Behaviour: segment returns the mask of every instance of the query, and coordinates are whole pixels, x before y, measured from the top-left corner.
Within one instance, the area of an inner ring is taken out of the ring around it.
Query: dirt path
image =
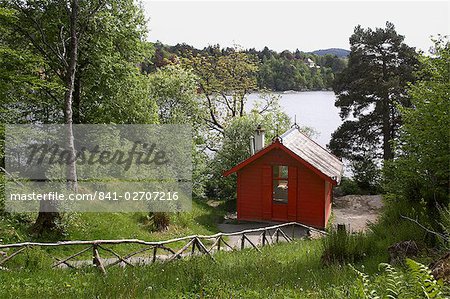
[[[367,229],[368,223],[372,223],[376,222],[380,211],[383,205],[381,195],[346,195],[348,196],[339,197],[334,199],[332,210],[333,216],[332,223],[335,225],[340,224],[344,224],[353,231],[363,231]],[[270,226],[280,224],[273,222],[247,222],[237,223],[235,219],[237,215],[233,214],[228,217],[233,220],[227,220],[223,223],[218,225],[219,230],[226,233]],[[305,237],[307,233],[306,229],[296,228],[295,234],[295,238]],[[256,244],[261,244],[260,233],[256,233],[249,236],[252,242]],[[232,236],[229,241],[232,246],[239,247],[240,241],[240,236]],[[283,231],[289,236],[292,235],[291,229],[286,227]]]
[[[363,231],[367,229],[368,223],[372,223],[376,222],[383,204],[381,195],[346,195],[348,196],[339,197],[334,199],[332,210],[333,214],[333,219],[332,221],[334,225],[341,224],[345,224],[351,231]]]

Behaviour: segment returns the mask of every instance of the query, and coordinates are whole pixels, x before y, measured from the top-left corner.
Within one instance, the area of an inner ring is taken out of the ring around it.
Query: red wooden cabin
[[[341,161],[301,132],[297,128],[293,127],[269,145],[264,148],[264,134],[262,130],[257,130],[253,144],[257,145],[255,149],[256,153],[224,173],[225,177],[237,171],[237,214],[238,220],[296,221],[319,228],[325,228],[331,212],[332,188],[340,182],[343,166]]]

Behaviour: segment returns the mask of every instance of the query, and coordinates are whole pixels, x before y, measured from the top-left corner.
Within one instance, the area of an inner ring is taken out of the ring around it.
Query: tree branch
[[[17,1],[14,1],[15,6],[26,16],[26,18],[30,19],[35,25],[40,34],[40,38],[42,42],[65,66],[68,66],[68,64],[64,57],[61,56],[56,49],[51,46],[47,41],[45,37],[45,34],[41,26],[37,20],[30,15],[27,10],[22,7]]]
[[[429,229],[420,223],[416,220],[406,216],[402,215],[399,215],[403,218],[412,222],[416,224],[420,227],[427,232],[437,236],[438,237],[443,239],[444,240],[449,241],[449,238],[444,235]]]

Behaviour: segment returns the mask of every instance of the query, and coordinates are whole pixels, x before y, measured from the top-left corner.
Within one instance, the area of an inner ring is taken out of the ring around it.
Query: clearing
[[[352,231],[365,231],[367,228],[369,223],[375,223],[380,213],[380,211],[383,206],[381,195],[348,195],[346,196],[338,197],[334,199],[332,210],[333,215],[332,220],[333,225],[344,224]]]

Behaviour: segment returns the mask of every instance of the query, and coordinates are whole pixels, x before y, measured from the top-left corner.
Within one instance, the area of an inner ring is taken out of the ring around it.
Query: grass
[[[106,277],[101,276],[97,269],[88,268],[79,270],[52,270],[42,267],[12,272],[0,272],[0,298],[56,297],[73,298],[217,298],[319,298],[336,298],[345,293],[346,286],[354,282],[356,275],[349,267],[336,265],[323,268],[321,261],[321,242],[317,240],[311,241],[300,241],[290,244],[283,244],[263,248],[262,253],[252,250],[229,253],[230,252],[215,254],[216,263],[205,257],[199,257],[162,264],[131,268],[110,268]]]
[[[215,255],[216,262],[212,262],[208,257],[198,257],[168,263],[121,269],[117,267],[109,268],[107,276],[102,276],[96,268],[70,269],[49,269],[51,262],[46,252],[38,248],[29,249],[28,253],[17,259],[17,265],[9,261],[7,267],[16,268],[12,271],[0,271],[0,298],[61,297],[66,298],[283,298],[359,298],[356,291],[358,287],[356,273],[347,263],[352,262],[357,269],[371,275],[371,279],[375,282],[383,281],[383,274],[377,274],[379,263],[388,261],[387,247],[396,242],[413,239],[426,245],[429,241],[425,232],[419,229],[413,224],[399,218],[399,213],[412,213],[407,215],[413,217],[420,212],[420,206],[411,210],[408,203],[388,201],[383,214],[378,224],[372,226],[372,232],[345,238],[344,242],[333,234],[329,240],[313,240],[300,241],[263,248],[261,253],[251,250],[228,253],[222,252]],[[193,234],[211,234],[217,231],[216,224],[224,216],[223,207],[212,207],[202,202],[194,201],[192,213],[172,215],[172,223],[168,231],[156,233],[149,231],[142,220],[143,214],[138,213],[98,214],[80,214],[72,215],[67,224],[67,239],[91,239],[138,238],[146,240],[158,240]],[[12,224],[8,227],[3,226],[0,219],[0,234],[14,241],[19,241],[26,233],[26,228]],[[332,260],[328,265],[324,265],[322,256],[327,247],[333,247],[332,252],[341,252],[342,259]],[[58,249],[63,256],[69,255],[68,249]],[[430,257],[425,256],[417,258],[422,262],[428,262]]]
[[[173,298],[361,298],[358,293],[359,285],[356,272],[347,264],[332,264],[325,267],[321,260],[323,249],[322,240],[305,240],[262,248],[262,253],[249,249],[236,252],[221,252],[214,255],[216,263],[204,256],[164,263],[158,263],[146,266],[121,268],[117,267],[107,268],[108,272],[104,277],[96,268],[70,269],[51,269],[38,262],[32,262],[24,269],[8,272],[0,271],[0,298]],[[371,275],[371,280],[374,284],[386,282],[386,273],[378,274],[378,264],[387,260],[383,254],[369,256],[353,265],[357,269]]]
[[[212,234],[217,232],[216,224],[223,218],[224,212],[219,208],[214,208],[199,200],[193,200],[192,211],[176,214],[171,214],[171,224],[169,229],[161,232],[153,232],[146,226],[143,220],[148,213],[72,213],[65,216],[65,234],[62,239],[69,240],[119,239],[128,238],[137,238],[147,240],[158,240],[192,234]],[[29,228],[36,214],[22,214],[19,219],[15,218],[12,219],[0,218],[0,233],[4,243],[33,240],[46,241],[51,241],[54,236],[49,236],[33,237],[29,235]]]
[[[223,219],[224,213],[220,207],[212,207],[202,201],[197,200],[193,200],[192,211],[176,214],[171,214],[171,223],[168,230],[157,232],[151,231],[148,225],[145,224],[146,213],[72,213],[64,216],[65,230],[66,234],[62,237],[58,235],[47,235],[38,237],[34,237],[29,234],[29,229],[35,216],[34,214],[24,214],[11,218],[0,218],[0,241],[3,243],[11,243],[29,241],[85,240],[108,239],[140,239],[148,241],[165,240],[178,237],[195,234],[203,234],[208,235],[218,232],[216,225]],[[49,253],[57,257],[66,257],[84,248],[83,246],[68,246],[44,249]],[[129,253],[136,249],[140,249],[140,246],[131,244],[125,245],[118,245],[114,247],[115,251],[122,254]],[[170,246],[175,248],[182,245],[176,243]],[[80,259],[86,259],[86,257],[81,256]],[[109,258],[109,253],[104,256]]]

